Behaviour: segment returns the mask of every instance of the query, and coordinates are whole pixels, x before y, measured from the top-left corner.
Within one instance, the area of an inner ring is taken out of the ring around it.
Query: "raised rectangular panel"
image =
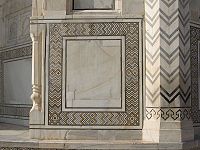
[[[9,104],[30,104],[33,102],[30,100],[31,90],[31,58],[27,58],[29,59],[13,60],[4,61],[3,65],[4,69],[4,103]]]
[[[125,103],[124,88],[124,73],[124,49],[125,41],[123,36],[89,36],[85,37],[66,37],[64,43],[65,47],[64,62],[65,62],[64,69],[64,76],[63,83],[65,90],[63,97],[65,109],[67,111],[118,111],[124,111],[125,107]]]

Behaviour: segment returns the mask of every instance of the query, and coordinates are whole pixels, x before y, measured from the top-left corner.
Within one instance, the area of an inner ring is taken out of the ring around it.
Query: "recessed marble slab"
[[[65,99],[64,104],[65,102],[65,110],[74,110],[78,111],[87,110],[114,111],[112,109],[123,110],[125,105],[124,96],[123,84],[124,80],[124,41],[122,36],[104,37],[96,36],[94,37],[66,38],[64,43],[65,47],[65,52],[64,59],[65,63],[64,72],[64,89],[65,89],[63,97]]]
[[[3,65],[4,67],[4,103],[9,104],[31,104],[32,102],[30,98],[31,92],[32,94],[31,75],[31,58],[26,58],[28,59],[21,59],[4,61]]]

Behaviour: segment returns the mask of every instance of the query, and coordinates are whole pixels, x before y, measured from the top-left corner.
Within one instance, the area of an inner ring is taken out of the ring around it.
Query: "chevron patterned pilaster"
[[[190,72],[190,50],[190,34],[189,21],[190,17],[189,8],[189,0],[146,0],[145,5],[146,36],[146,108],[157,107],[186,107],[191,106],[190,101],[191,88],[190,81],[191,83]]]
[[[160,98],[160,31],[160,7],[159,0],[146,0],[145,5],[145,9],[146,33],[146,98],[147,106],[152,106],[152,104],[155,104]]]
[[[152,140],[158,142],[169,140],[168,142],[177,142],[184,141],[184,132],[188,138],[187,140],[193,140],[194,134],[191,113],[191,88],[190,65],[190,27],[189,21],[190,19],[189,0],[145,0],[146,40],[146,102],[143,138],[145,140]],[[181,135],[174,138],[175,134]],[[182,126],[177,126],[180,122]]]
[[[175,101],[178,100],[180,105],[183,106],[188,103],[189,106],[190,104],[190,64],[189,53],[190,43],[189,38],[190,40],[189,19],[189,0],[170,0],[168,1],[164,0],[160,0],[160,24],[161,22],[160,29],[161,33],[160,36],[161,37],[160,44],[160,50],[161,64],[160,69],[161,69],[160,73],[161,85],[161,102],[165,101],[170,104],[174,102],[174,103],[178,103]]]

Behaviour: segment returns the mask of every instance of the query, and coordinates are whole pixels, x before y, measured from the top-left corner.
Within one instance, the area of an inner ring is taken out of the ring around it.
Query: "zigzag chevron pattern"
[[[189,48],[190,50],[190,41],[189,18],[190,18],[189,11],[189,0],[156,0],[146,0],[145,8],[146,20],[146,64],[147,68],[146,75],[147,86],[146,95],[147,100],[152,102],[156,101],[159,97],[166,102],[171,103],[176,99],[180,99],[186,103],[190,100],[190,57]]]
[[[146,19],[145,17],[146,25],[146,100],[152,102],[153,102],[160,98],[160,23],[159,0],[146,0],[145,7],[145,13]]]

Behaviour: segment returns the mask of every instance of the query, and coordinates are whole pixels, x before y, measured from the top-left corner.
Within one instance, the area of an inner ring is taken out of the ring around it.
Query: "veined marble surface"
[[[68,107],[121,107],[121,40],[94,40],[96,39],[91,40],[87,40],[81,39],[83,40],[71,40],[67,41],[66,68],[66,89],[67,97],[66,96],[67,103],[66,101]]]
[[[27,58],[29,59],[16,60],[12,61],[6,61],[2,64],[4,64],[4,103],[9,104],[31,104],[32,102],[30,98],[31,92],[32,92],[31,83],[31,58]]]

